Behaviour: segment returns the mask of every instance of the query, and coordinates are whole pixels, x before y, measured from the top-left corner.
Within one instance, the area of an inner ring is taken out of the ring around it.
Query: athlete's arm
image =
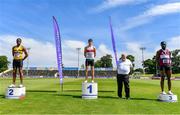
[[[12,49],[12,55],[14,58],[14,46]]]
[[[86,46],[84,49],[84,55],[86,58]]]
[[[25,55],[23,59],[24,61],[28,56],[28,54],[26,48],[23,48],[23,51]]]
[[[171,52],[169,53],[170,61],[172,59],[172,55]]]
[[[169,55],[170,59],[170,65],[172,65],[172,55],[170,51]]]
[[[96,48],[94,48],[94,57],[96,57]]]
[[[159,67],[159,51],[157,51],[156,54],[156,66]]]

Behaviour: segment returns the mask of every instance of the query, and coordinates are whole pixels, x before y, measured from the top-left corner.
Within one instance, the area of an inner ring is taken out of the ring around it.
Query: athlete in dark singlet
[[[165,76],[167,76],[168,86],[168,94],[172,95],[173,93],[171,91],[171,53],[166,47],[166,42],[164,41],[161,42],[161,48],[163,49],[158,50],[156,54],[156,62],[158,67],[160,71],[161,79],[160,83],[161,87],[161,92],[162,90],[161,94],[166,94],[166,92],[164,90],[164,84]]]

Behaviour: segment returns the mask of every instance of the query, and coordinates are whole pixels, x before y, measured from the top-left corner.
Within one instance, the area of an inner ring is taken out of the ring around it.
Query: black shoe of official
[[[126,100],[130,100],[130,97],[126,97]]]
[[[121,98],[123,97],[118,95],[119,98]]]

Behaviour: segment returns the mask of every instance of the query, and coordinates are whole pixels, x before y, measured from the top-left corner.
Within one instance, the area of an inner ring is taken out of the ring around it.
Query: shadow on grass
[[[157,101],[157,99],[144,98],[131,98],[131,100],[146,100],[153,101]]]
[[[63,92],[81,92],[81,90],[63,90]],[[110,91],[104,90],[99,90],[98,92],[109,93],[116,92],[114,91]]]
[[[76,95],[64,94],[54,94],[57,96],[63,96],[61,97],[66,96],[68,97],[79,98],[80,100],[81,96]]]
[[[83,97],[81,95],[77,95],[65,94],[54,94],[57,96],[64,96],[76,98],[81,99]],[[118,97],[106,96],[98,96],[98,98],[101,98],[104,99],[102,98],[106,99],[104,98],[109,99],[120,99]]]
[[[43,92],[48,93],[46,92],[52,93],[56,93],[58,91],[54,91],[44,90],[26,90],[26,92]]]
[[[126,98],[122,98],[111,96],[98,96],[98,98],[103,99],[125,99],[126,101]],[[64,94],[55,94],[58,96],[66,96],[80,99],[82,98],[80,94],[78,97],[78,95]],[[142,101],[140,100],[144,101],[142,100],[153,101],[157,101],[157,99],[143,98],[130,98],[130,100],[139,100]]]
[[[0,98],[5,98],[5,95],[0,95]]]
[[[63,90],[63,92],[81,92],[81,90]]]
[[[98,96],[98,98],[111,99],[119,99],[119,97],[107,96]]]
[[[62,85],[65,86],[72,86],[73,85],[78,86],[80,85],[73,82],[72,83],[68,82],[68,83]],[[58,83],[58,85],[59,85],[59,84]]]
[[[111,93],[116,91],[114,91],[102,90],[97,91],[99,92],[108,93],[108,92]]]

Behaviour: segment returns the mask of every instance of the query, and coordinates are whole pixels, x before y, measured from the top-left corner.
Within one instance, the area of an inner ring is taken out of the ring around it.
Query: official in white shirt
[[[129,79],[129,75],[133,67],[132,62],[128,59],[126,59],[126,55],[124,53],[123,55],[122,53],[121,58],[118,62],[117,73],[117,79],[118,91],[118,95],[121,99],[122,97],[122,92],[123,84],[124,82],[125,91],[125,95],[126,99],[129,99],[130,98],[130,94]]]

